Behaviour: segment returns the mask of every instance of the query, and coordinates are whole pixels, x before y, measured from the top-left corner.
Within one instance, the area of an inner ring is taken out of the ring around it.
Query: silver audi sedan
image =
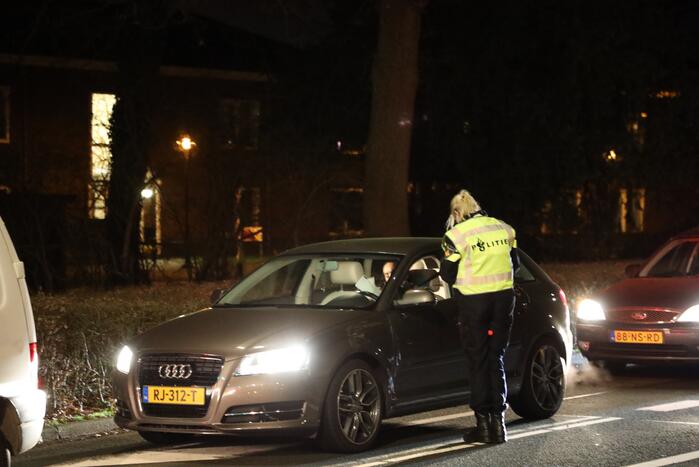
[[[438,277],[441,255],[439,238],[388,238],[327,242],[296,248],[276,257],[215,299],[212,307],[168,321],[125,344],[119,353],[113,379],[117,403],[116,421],[119,426],[138,431],[144,439],[156,443],[179,442],[198,435],[273,433],[315,437],[325,449],[343,452],[367,450],[376,439],[383,419],[467,402],[469,394],[468,363],[458,332],[456,308],[449,286]],[[565,364],[570,360],[572,336],[565,293],[523,252],[522,265],[516,277],[517,303],[513,331],[505,362],[510,388],[509,404],[520,416],[537,419],[554,415],[562,403],[565,387]]]

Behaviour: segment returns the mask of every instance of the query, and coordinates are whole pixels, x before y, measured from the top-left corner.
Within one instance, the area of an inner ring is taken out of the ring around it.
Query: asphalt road
[[[628,367],[624,374],[612,377],[590,368],[571,377],[564,404],[556,416],[548,420],[528,422],[511,413],[508,417],[509,441],[502,445],[465,444],[461,439],[462,430],[474,422],[466,406],[424,413],[385,421],[377,446],[369,452],[358,455],[340,455],[318,451],[310,441],[218,437],[199,442],[165,448],[149,445],[134,433],[121,432],[67,442],[56,441],[42,444],[15,459],[15,466],[57,465],[309,465],[385,466],[395,464],[424,465],[473,465],[512,466],[535,465],[605,465],[622,466],[640,464],[644,466],[677,465],[699,465],[699,366],[665,367],[634,367]]]

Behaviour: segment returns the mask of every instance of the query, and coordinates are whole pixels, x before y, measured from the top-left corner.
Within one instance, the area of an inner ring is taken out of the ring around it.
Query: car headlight
[[[598,302],[590,299],[585,299],[579,304],[577,312],[577,316],[580,320],[589,321],[598,321],[605,320],[606,318],[602,305]]]
[[[309,353],[307,348],[303,346],[290,347],[260,352],[247,355],[243,358],[236,372],[237,376],[260,374],[268,374],[298,371],[308,368],[309,358]]]
[[[133,352],[131,350],[128,346],[123,346],[117,357],[116,369],[122,373],[127,374],[129,373],[133,356]]]
[[[676,322],[699,322],[699,305],[694,305],[686,310],[677,318]]]

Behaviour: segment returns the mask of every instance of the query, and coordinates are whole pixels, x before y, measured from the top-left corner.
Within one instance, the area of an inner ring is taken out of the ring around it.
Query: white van
[[[38,361],[36,333],[32,309],[26,284],[23,263],[19,260],[4,223],[0,217],[0,466],[10,465],[10,456],[19,454],[33,447],[40,439],[43,427],[46,408],[46,393],[38,388]]]

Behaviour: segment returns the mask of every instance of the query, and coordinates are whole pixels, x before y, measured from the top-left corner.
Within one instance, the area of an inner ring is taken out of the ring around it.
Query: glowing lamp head
[[[601,304],[593,300],[589,299],[584,299],[578,307],[577,315],[578,319],[586,321],[602,321],[606,319],[605,313]]]
[[[116,368],[118,371],[124,374],[128,374],[130,370],[132,361],[134,354],[128,346],[123,346],[119,353],[117,357]]]
[[[184,152],[189,152],[195,145],[196,147],[196,142],[189,137],[191,136],[185,135],[180,138],[180,139],[176,141],[176,143],[179,149]]]

